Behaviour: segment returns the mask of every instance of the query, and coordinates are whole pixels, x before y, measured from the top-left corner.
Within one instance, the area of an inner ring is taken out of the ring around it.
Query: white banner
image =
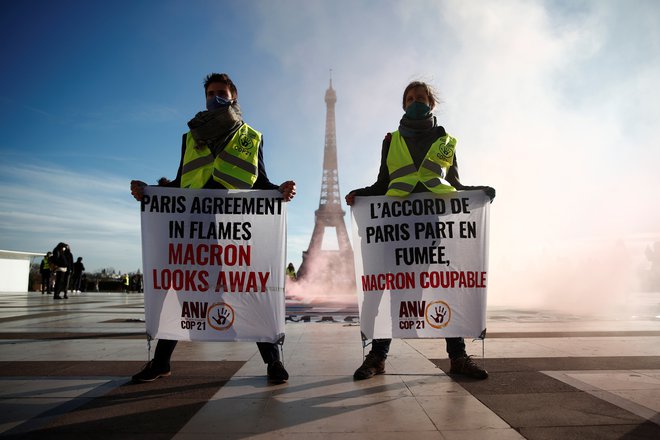
[[[382,196],[376,197],[357,197],[351,209],[357,290],[361,329],[366,339],[391,338],[479,337],[486,327],[489,198],[481,191],[462,191],[440,196],[430,193],[416,193],[404,198]]]
[[[286,204],[277,190],[196,190],[147,186],[141,208],[145,311],[147,333],[153,338],[207,341],[252,341],[275,342],[284,335],[285,309],[284,285],[286,228]]]

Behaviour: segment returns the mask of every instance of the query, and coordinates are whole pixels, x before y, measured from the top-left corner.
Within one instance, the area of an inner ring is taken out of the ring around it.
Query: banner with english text
[[[361,329],[367,339],[390,338],[417,338],[480,337],[486,330],[486,309],[488,274],[488,250],[489,198],[481,191],[459,191],[445,195],[437,195],[430,193],[416,193],[404,198],[382,196],[374,197],[357,197],[351,209],[356,278]]]
[[[276,342],[284,336],[285,309],[284,286],[286,227],[286,204],[277,190],[214,190],[147,187],[141,205],[142,245],[144,278],[145,315],[147,334],[152,338],[193,341],[249,341]]]

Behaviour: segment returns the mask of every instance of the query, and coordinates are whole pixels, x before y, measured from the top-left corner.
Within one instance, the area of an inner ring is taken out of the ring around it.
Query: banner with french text
[[[351,210],[358,301],[362,334],[368,339],[391,338],[416,338],[481,337],[486,327],[486,310],[488,271],[488,245],[489,199],[483,191],[461,191],[443,195],[416,193],[404,198],[382,196],[374,197],[356,197]]]
[[[152,338],[193,341],[249,341],[276,342],[284,336],[285,308],[284,286],[286,227],[286,204],[277,190],[201,190],[158,187],[147,187],[141,205],[142,245],[144,280],[145,315],[147,334]]]

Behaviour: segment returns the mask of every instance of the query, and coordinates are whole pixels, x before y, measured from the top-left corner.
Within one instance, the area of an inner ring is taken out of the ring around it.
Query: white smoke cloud
[[[659,137],[660,104],[653,97],[660,79],[660,6],[653,2],[636,2],[634,7],[611,1],[575,3],[514,1],[490,2],[379,2],[379,9],[370,2],[294,2],[262,3],[261,47],[281,61],[286,73],[296,77],[300,88],[295,103],[312,114],[322,112],[320,76],[331,66],[337,95],[337,129],[341,193],[375,182],[379,164],[381,139],[386,132],[397,128],[402,90],[411,79],[427,80],[436,86],[443,101],[436,112],[441,124],[459,140],[458,155],[463,183],[492,185],[498,192],[491,215],[491,303],[524,303],[535,306],[593,308],[593,302],[617,303],[624,291],[637,288],[632,278],[639,260],[637,238],[643,235],[651,242],[660,239],[660,216],[653,189],[660,187],[657,167],[660,151],[654,147]],[[305,38],[295,38],[284,31],[292,27]],[[286,12],[296,4],[296,15]]]

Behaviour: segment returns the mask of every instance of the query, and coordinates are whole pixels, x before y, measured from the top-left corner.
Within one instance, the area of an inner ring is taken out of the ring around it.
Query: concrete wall
[[[11,251],[0,250],[0,292],[28,292],[30,264],[32,259],[44,255],[39,253]]]

